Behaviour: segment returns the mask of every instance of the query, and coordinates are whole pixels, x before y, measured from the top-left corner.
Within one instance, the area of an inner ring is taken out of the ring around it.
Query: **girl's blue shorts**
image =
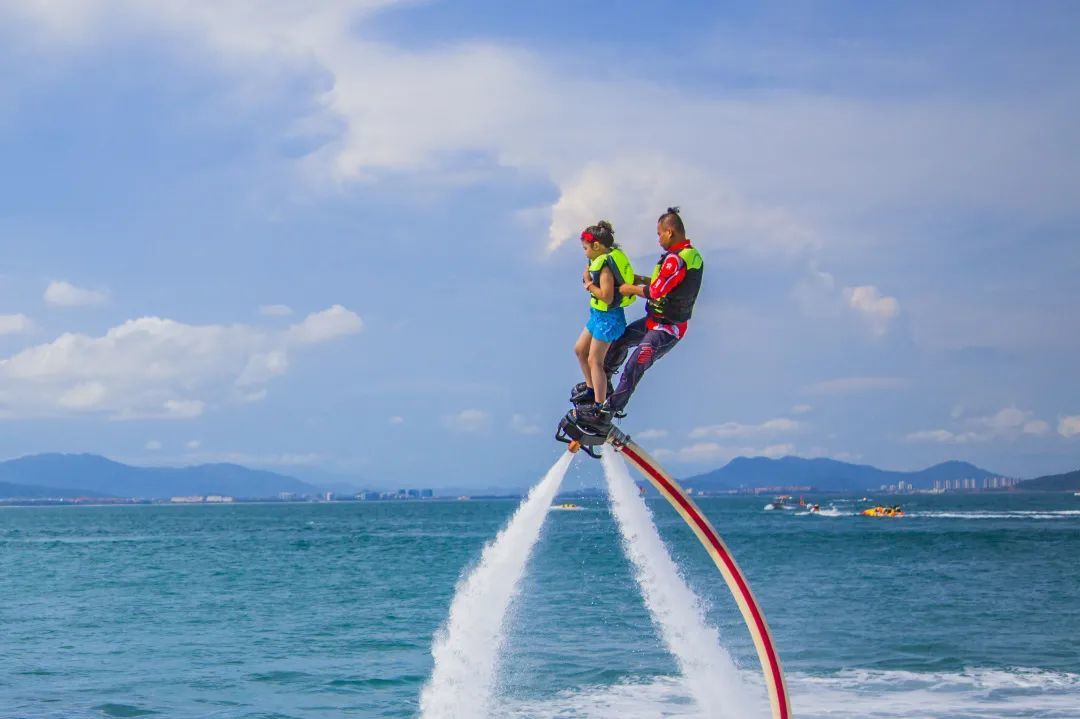
[[[626,328],[624,308],[618,307],[605,311],[590,307],[590,315],[586,328],[594,339],[606,342],[613,342],[622,336]]]

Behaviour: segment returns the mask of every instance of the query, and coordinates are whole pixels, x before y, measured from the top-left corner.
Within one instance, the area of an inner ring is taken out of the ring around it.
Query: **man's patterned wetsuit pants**
[[[624,409],[645,371],[679,342],[677,336],[661,330],[648,330],[645,317],[629,324],[621,337],[612,344],[605,359],[605,371],[609,378],[630,355],[620,379],[618,386],[608,400],[608,404],[613,410],[618,412]]]

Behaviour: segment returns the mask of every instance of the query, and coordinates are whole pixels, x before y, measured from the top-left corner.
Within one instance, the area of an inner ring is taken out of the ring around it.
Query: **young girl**
[[[619,292],[620,285],[634,283],[634,273],[628,258],[615,243],[612,225],[606,221],[601,221],[581,232],[582,249],[588,260],[588,266],[583,276],[584,289],[590,294],[590,317],[574,348],[585,378],[585,389],[575,400],[580,410],[579,415],[584,419],[598,419],[600,405],[607,399],[608,383],[604,368],[604,361],[610,345],[622,335],[626,327],[624,308],[635,300],[636,296],[622,297]]]

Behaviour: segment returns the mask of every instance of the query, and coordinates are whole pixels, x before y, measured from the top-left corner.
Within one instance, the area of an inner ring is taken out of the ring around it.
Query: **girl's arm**
[[[613,274],[609,268],[605,266],[601,271],[600,278],[600,284],[598,285],[590,280],[586,280],[585,289],[594,297],[610,305],[614,304],[616,289]]]

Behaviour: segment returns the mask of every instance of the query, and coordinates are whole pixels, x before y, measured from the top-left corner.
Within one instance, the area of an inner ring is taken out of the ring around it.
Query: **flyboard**
[[[574,413],[570,412],[560,422],[555,435],[555,440],[568,444],[571,453],[583,448],[591,457],[598,458],[596,448],[604,444],[609,444],[629,460],[669,502],[695,534],[718,568],[734,598],[753,639],[763,672],[770,700],[773,719],[790,719],[791,713],[785,680],[777,651],[763,613],[744,576],[726,545],[706,517],[675,480],[653,459],[625,433],[614,427],[605,435],[593,434],[576,422]]]

